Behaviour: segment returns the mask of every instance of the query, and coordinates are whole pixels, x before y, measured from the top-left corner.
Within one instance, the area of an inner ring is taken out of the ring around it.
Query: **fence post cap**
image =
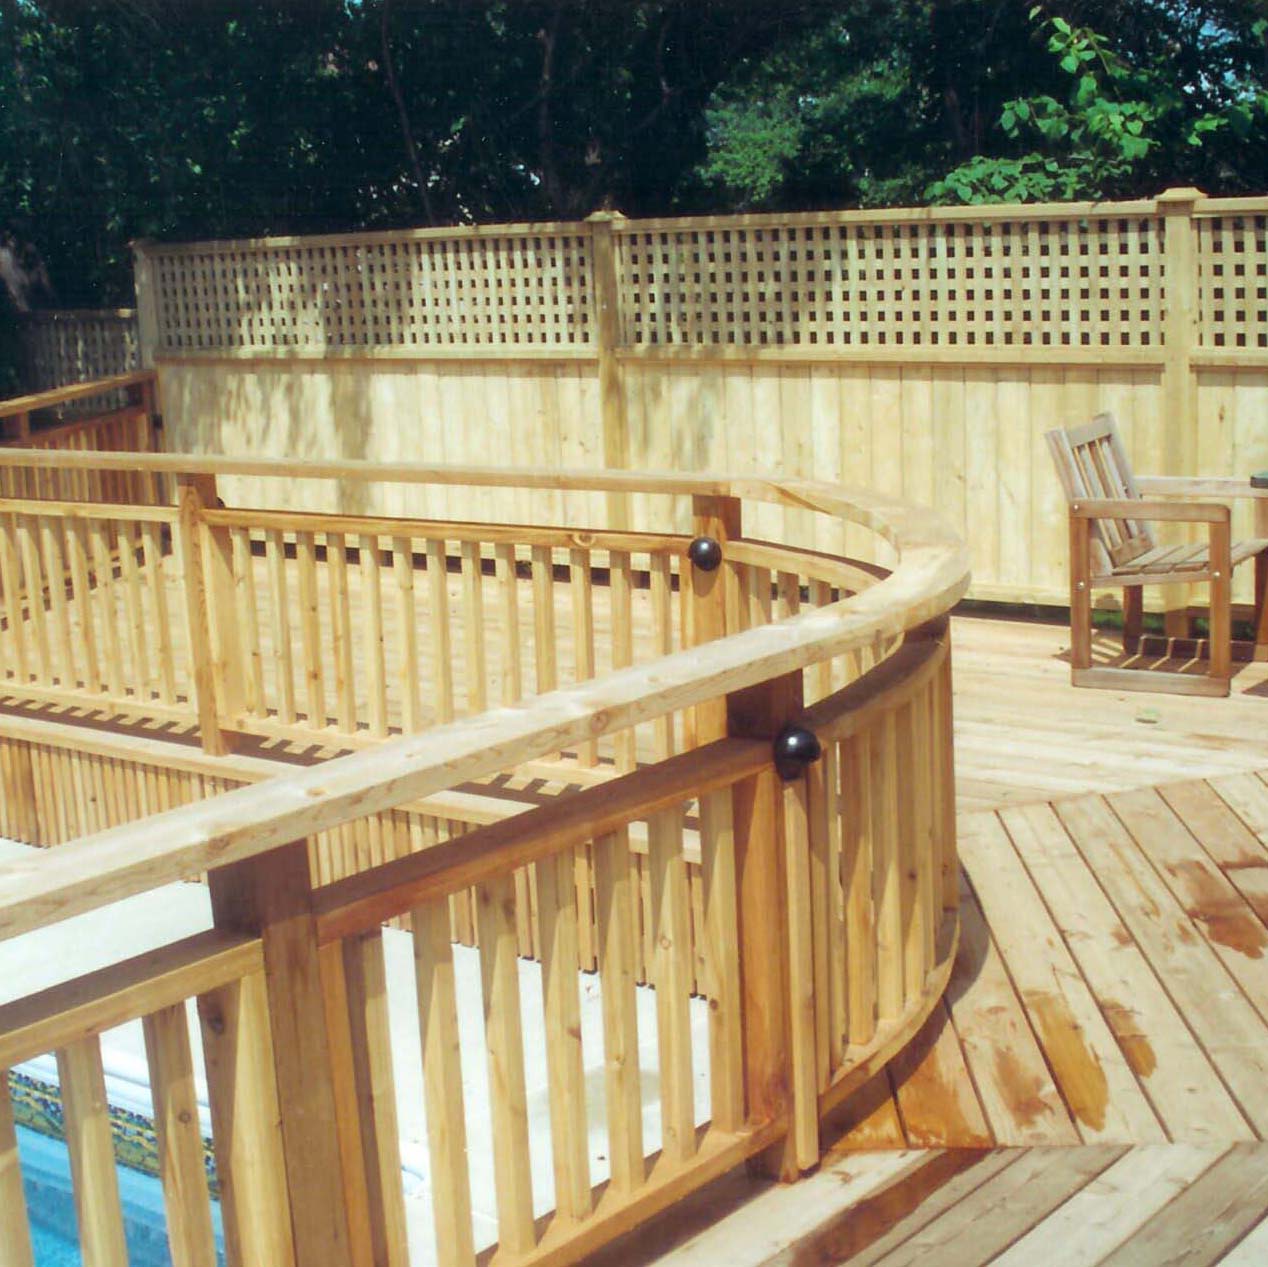
[[[1156,196],[1155,202],[1160,205],[1191,203],[1208,197],[1205,192],[1195,187],[1190,186],[1168,188]]]
[[[609,223],[627,220],[626,216],[618,210],[599,209],[587,216],[585,223]]]

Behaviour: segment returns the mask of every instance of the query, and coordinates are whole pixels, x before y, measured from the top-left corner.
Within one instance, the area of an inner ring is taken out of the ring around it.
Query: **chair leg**
[[[1072,675],[1090,668],[1092,623],[1091,614],[1091,588],[1089,581],[1090,525],[1087,519],[1071,514],[1070,519],[1071,654]]]
[[[1268,645],[1268,549],[1257,554],[1254,561],[1254,622],[1253,641],[1258,646]]]
[[[1209,634],[1210,638],[1210,675],[1212,679],[1231,682],[1232,670],[1231,573],[1229,525],[1225,522],[1211,525],[1211,544],[1210,553],[1211,565]]]
[[[1134,654],[1138,651],[1143,625],[1143,586],[1126,586],[1123,591],[1123,648],[1125,653]]]

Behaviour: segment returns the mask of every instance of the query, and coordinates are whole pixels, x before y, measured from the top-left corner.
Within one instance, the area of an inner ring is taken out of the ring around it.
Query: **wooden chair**
[[[1045,434],[1069,505],[1072,681],[1073,685],[1223,696],[1229,693],[1232,672],[1231,585],[1233,568],[1250,558],[1255,560],[1255,644],[1268,643],[1268,615],[1264,597],[1268,584],[1268,538],[1231,543],[1229,505],[1211,500],[1165,500],[1213,494],[1234,495],[1245,490],[1239,482],[1205,479],[1136,480],[1112,416],[1103,413],[1084,426]],[[1096,588],[1123,587],[1125,652],[1135,653],[1140,645],[1144,586],[1202,582],[1210,586],[1209,675],[1199,676],[1091,666],[1092,592]],[[1207,524],[1208,532],[1205,543],[1159,546],[1149,524],[1161,521]]]

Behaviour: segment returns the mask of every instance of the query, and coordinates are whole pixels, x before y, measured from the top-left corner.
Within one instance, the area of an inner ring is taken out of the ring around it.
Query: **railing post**
[[[131,243],[134,262],[134,286],[136,297],[137,343],[139,367],[152,369],[159,338],[156,288],[153,273],[153,262],[149,253],[150,241],[139,238]]]
[[[1163,270],[1166,300],[1163,314],[1164,358],[1162,376],[1164,474],[1191,476],[1197,475],[1197,393],[1192,358],[1198,339],[1198,290],[1196,237],[1194,225],[1195,203],[1206,195],[1194,187],[1168,189],[1155,200],[1164,224]],[[1191,585],[1166,586],[1166,631],[1169,636],[1184,637],[1189,633],[1187,614],[1192,594]]]
[[[213,915],[217,927],[257,933],[262,941],[273,1067],[282,1139],[283,1164],[295,1258],[298,1267],[349,1267],[372,1260],[369,1245],[353,1245],[345,1199],[345,1186],[336,1108],[341,1098],[335,1083],[306,842],[299,841],[250,860],[214,870],[209,877]]]
[[[797,1177],[802,1165],[793,1128],[793,1082],[787,840],[783,782],[772,764],[756,775],[737,784],[732,792],[737,886],[745,1101],[750,1122],[784,1119],[789,1132],[755,1164],[765,1172],[787,1182]],[[735,736],[772,739],[802,708],[802,675],[799,671],[729,695],[727,702],[728,731]]]
[[[29,412],[25,411],[7,415],[0,419],[0,439],[11,441],[20,441],[28,439],[31,433]]]
[[[738,497],[693,496],[692,542],[687,561],[690,571],[691,600],[687,607],[690,626],[684,639],[686,646],[698,646],[726,635],[726,590],[731,572],[726,559],[727,544],[742,534],[742,505]],[[699,746],[727,735],[727,710],[725,698],[719,697],[697,705],[689,715],[688,746]]]
[[[206,525],[203,512],[217,504],[214,476],[183,474],[177,477],[178,542],[182,571],[182,587],[187,619],[191,673],[201,739],[206,752],[220,756],[232,750],[231,721],[244,711],[245,688],[239,635],[236,621],[231,546],[227,530]]]
[[[617,353],[621,343],[620,302],[613,225],[626,218],[618,212],[599,211],[586,218],[591,230],[595,326],[594,344],[597,356],[604,467],[610,470],[628,469],[631,464],[623,376]],[[628,493],[614,492],[607,495],[608,527],[623,529],[630,527],[630,501]]]

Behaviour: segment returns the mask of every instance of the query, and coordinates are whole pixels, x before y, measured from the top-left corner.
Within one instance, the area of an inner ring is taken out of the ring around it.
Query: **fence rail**
[[[0,1008],[0,1067],[56,1052],[85,1261],[124,1262],[98,1035],[136,1019],[144,1028],[174,1264],[214,1261],[186,1009],[195,1000],[230,1260],[250,1264],[408,1262],[394,1085],[408,1075],[388,1036],[382,921],[402,921],[411,932],[438,1261],[471,1267],[480,1251],[471,1205],[486,1161],[496,1205],[498,1261],[572,1263],[751,1156],[789,1178],[817,1162],[819,1117],[873,1074],[917,1032],[947,983],[957,932],[947,611],[968,584],[964,551],[933,516],[885,498],[806,482],[296,463],[304,478],[653,495],[686,502],[692,533],[639,537],[625,530],[372,520],[218,507],[209,481],[227,474],[277,476],[269,460],[0,449],[0,470],[139,470],[168,479],[176,505],[9,502],[21,569],[4,573],[6,690],[95,697],[96,725],[82,729],[84,755],[114,751],[103,717],[123,701],[133,709],[152,655],[128,659],[130,571],[151,559],[99,529],[131,513],[160,529],[161,566],[177,568],[190,670],[176,685],[212,750],[231,746],[238,727],[285,712],[322,722],[344,748],[364,728],[364,750],[81,838],[0,870],[0,941],[192,875],[207,873],[215,929]],[[575,785],[519,813],[330,875],[314,864],[313,841],[560,760],[563,752]],[[0,724],[0,766],[9,787],[40,785],[42,813],[100,802],[89,760],[37,760],[36,748],[73,745],[74,721],[30,717]],[[891,568],[867,568],[746,536],[745,515],[761,501],[848,519],[889,543]],[[453,716],[409,734],[410,672],[391,669],[412,634],[464,659],[486,694],[453,688]],[[578,967],[596,974],[602,997],[603,1142],[589,1139]],[[548,1072],[550,1180],[532,1170],[526,1034],[538,1032]],[[458,1026],[455,903],[469,922],[486,1022],[477,1036]],[[37,611],[57,630],[72,603],[66,660],[21,670],[11,635]],[[27,1228],[6,1098],[0,1095],[0,1207],[14,1254]],[[510,609],[524,606],[520,693],[486,675],[515,638],[479,642]],[[492,1148],[466,1132],[473,1089],[462,1080],[463,1050],[483,1047]],[[247,781],[261,757],[184,751],[177,764]],[[293,700],[269,673],[263,630],[289,622]],[[361,642],[351,690],[323,622],[327,612]],[[822,756],[807,764],[782,738],[791,725],[817,734]],[[655,1042],[640,1049],[639,980],[653,987]],[[518,958],[537,959],[541,1013],[529,1016]],[[165,745],[130,728],[119,745],[153,754]],[[707,1042],[693,1028],[693,994],[707,998]],[[261,644],[243,614],[254,590]],[[694,1087],[707,1070],[707,1107],[698,1109]]]

